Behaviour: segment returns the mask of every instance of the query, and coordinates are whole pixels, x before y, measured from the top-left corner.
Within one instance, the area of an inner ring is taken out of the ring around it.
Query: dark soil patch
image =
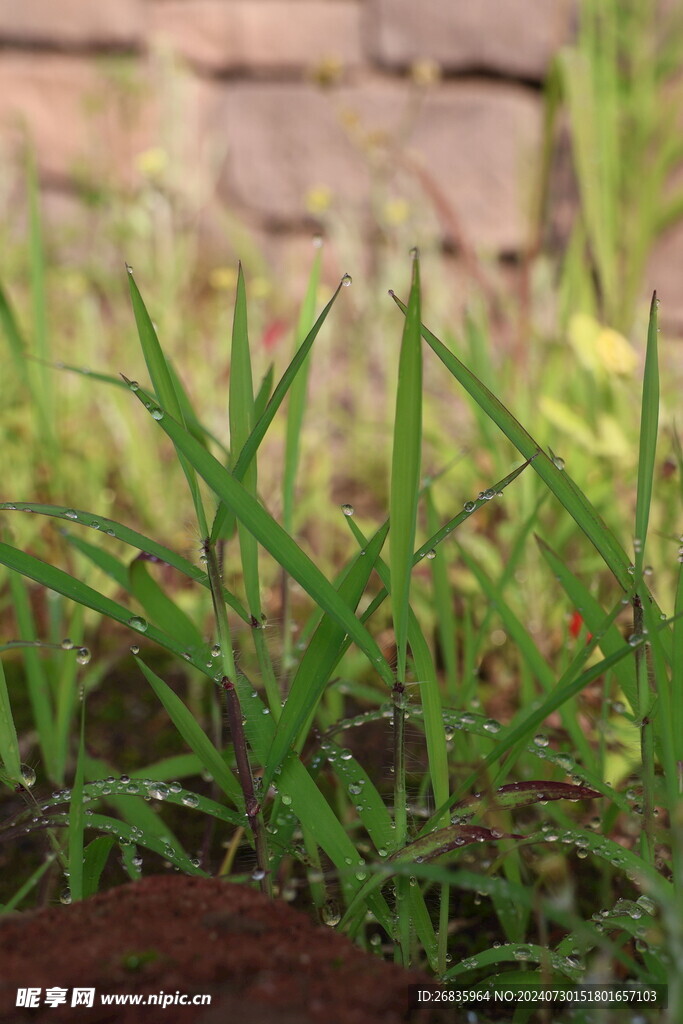
[[[0,1020],[25,1023],[37,1021],[132,1024],[162,1021],[166,1024],[214,1024],[235,1020],[242,1024],[315,1024],[320,1021],[342,1024],[421,1024],[447,1018],[409,1007],[408,986],[427,981],[426,977],[390,964],[353,946],[345,936],[315,925],[310,919],[282,902],[272,902],[258,892],[217,879],[153,876],[98,894],[85,902],[9,916],[0,923]],[[144,995],[211,995],[211,1005],[102,1006],[100,996],[115,993]],[[34,1009],[16,1006],[18,988],[40,988],[40,1005]],[[70,1006],[73,987],[95,988],[94,1007]],[[66,989],[67,1006],[50,1007],[43,1002],[47,988]]]

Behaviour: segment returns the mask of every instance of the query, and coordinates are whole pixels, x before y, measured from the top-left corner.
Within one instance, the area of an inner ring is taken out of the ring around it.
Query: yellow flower
[[[596,353],[602,365],[609,375],[613,373],[623,376],[632,376],[638,364],[638,355],[623,335],[612,329],[604,327],[599,333],[595,341]]]
[[[383,212],[385,222],[389,225],[396,226],[406,222],[410,214],[410,207],[407,201],[401,197],[388,200],[384,205]]]
[[[430,86],[438,82],[441,76],[441,66],[435,61],[429,58],[425,58],[414,61],[410,69],[411,80],[417,85],[421,87]]]
[[[231,267],[216,267],[210,273],[209,278],[209,282],[212,288],[216,290],[232,290],[236,287],[237,281],[237,272]]]
[[[328,87],[338,82],[342,75],[344,70],[344,65],[339,57],[332,55],[327,55],[320,60],[311,70],[311,76],[314,82],[322,87]]]
[[[308,190],[306,197],[306,207],[309,213],[314,214],[319,214],[328,210],[332,204],[333,196],[332,190],[327,185],[317,185]]]
[[[136,159],[137,168],[142,175],[150,179],[159,178],[167,168],[169,161],[167,152],[162,147],[153,147],[139,153]]]
[[[581,364],[594,375],[610,375],[632,376],[638,364],[638,354],[623,335],[611,328],[602,325],[592,316],[582,313],[577,313],[571,317],[568,327],[568,339]]]

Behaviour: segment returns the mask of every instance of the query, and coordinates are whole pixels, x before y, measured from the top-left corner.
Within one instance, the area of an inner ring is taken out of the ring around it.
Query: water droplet
[[[533,741],[536,746],[544,748],[548,746],[549,742],[548,738],[542,734],[538,734],[534,737]]]
[[[283,793],[281,797],[282,804],[288,807],[292,804],[292,799],[289,794]]]
[[[135,644],[130,646],[130,652],[135,655],[137,655],[138,654],[140,649],[138,645]]]
[[[129,388],[132,392],[136,392],[139,391],[139,383],[134,380],[129,382]]]
[[[145,632],[148,628],[148,624],[146,620],[139,616],[132,616],[128,621],[128,625],[132,628],[136,630],[141,632]]]
[[[69,650],[73,649],[74,645],[73,641],[69,638],[64,638],[61,642],[61,648],[64,650]]]
[[[36,783],[36,773],[34,769],[28,765],[22,764],[20,769],[20,773],[24,784],[27,788],[31,788]]]
[[[255,868],[250,877],[255,881],[259,881],[263,880],[266,876],[266,871],[261,868]]]
[[[464,505],[465,512],[470,513],[476,508],[476,503],[473,501],[467,501]]]
[[[435,558],[436,556],[436,552],[434,549],[430,549],[426,554],[426,557],[431,560]]]
[[[78,664],[82,665],[86,665],[90,662],[91,658],[91,653],[89,649],[85,647],[82,647],[77,650],[76,660]]]
[[[65,517],[71,520],[78,520],[78,515],[76,511],[72,509],[67,509],[64,513]]]
[[[313,237],[312,242],[314,248],[319,249],[323,246],[323,239],[321,235],[317,235]]]
[[[629,645],[633,647],[637,646],[640,642],[642,638],[640,634],[634,633],[628,637],[628,641]]]
[[[69,888],[65,888],[61,893],[59,898],[61,903],[65,905],[71,904],[72,900],[71,890]]]
[[[345,273],[342,278],[341,282],[344,287],[349,287],[352,283],[352,277],[347,273]]]
[[[483,729],[490,733],[496,733],[500,731],[501,727],[501,723],[493,719],[487,719],[483,724]]]
[[[133,274],[133,270],[132,266],[131,266],[126,263],[126,270],[128,273],[128,274],[132,276]]]
[[[412,260],[416,260],[419,259],[419,249],[417,246],[413,246],[410,250],[409,253]]]
[[[211,649],[211,657],[215,659],[215,658],[219,657],[221,653],[221,649],[220,644],[215,644]]]
[[[553,456],[552,461],[554,465],[558,470],[563,471],[565,467],[565,460],[558,456]]]
[[[153,407],[151,410],[151,417],[158,421],[162,419],[164,415],[164,411],[158,407]]]
[[[341,913],[338,904],[333,900],[328,900],[321,910],[321,917],[324,924],[330,927],[336,927],[339,923],[341,919]]]
[[[341,506],[342,511],[345,516],[350,517],[354,515],[354,509],[353,505],[346,503]]]
[[[525,961],[529,959],[531,955],[531,951],[528,947],[520,946],[513,950],[513,955],[516,960],[521,961]]]

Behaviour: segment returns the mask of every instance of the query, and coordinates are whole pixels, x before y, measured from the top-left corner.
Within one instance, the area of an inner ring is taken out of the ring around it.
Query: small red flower
[[[584,621],[579,611],[574,610],[571,617],[569,625],[569,632],[573,639],[578,637],[584,624]],[[589,631],[586,638],[587,644],[592,639],[592,635]]]
[[[286,332],[288,328],[286,322],[280,319],[275,319],[268,324],[263,333],[262,342],[264,349],[268,352],[273,350]]]

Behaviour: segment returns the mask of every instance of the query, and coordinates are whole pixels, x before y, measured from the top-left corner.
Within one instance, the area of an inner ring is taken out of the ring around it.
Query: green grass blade
[[[29,696],[46,772],[51,781],[57,782],[57,767],[54,730],[54,711],[48,679],[39,653],[36,647],[28,646],[23,655]],[[9,580],[18,629],[22,640],[32,642],[38,639],[37,630],[26,587],[23,579],[14,573],[10,573]],[[0,542],[0,549],[8,546]],[[11,563],[5,562],[11,569]]]
[[[560,584],[569,598],[572,608],[579,611],[589,631],[594,635],[601,631],[605,618],[605,612],[586,586],[571,573],[563,559],[553,551],[545,541],[536,535],[537,543],[553,574]],[[637,714],[638,703],[633,663],[631,659],[619,661],[614,668],[616,678],[633,711]],[[599,645],[604,655],[610,655],[623,648],[623,639],[620,631],[616,625],[612,623],[603,633],[599,640]]]
[[[320,607],[339,622],[369,659],[373,667],[388,685],[393,685],[393,674],[378,645],[344,603],[331,584],[312,561],[282,528],[225,468],[199,445],[178,422],[165,414],[158,423],[178,448],[182,450],[196,470],[214,492],[253,533],[257,540],[304,589]]]
[[[133,560],[129,567],[129,589],[144,610],[146,615],[168,635],[174,637],[182,644],[189,648],[201,649],[204,645],[202,635],[194,623],[163,590],[156,580],[151,577],[146,562],[139,557]]]
[[[231,349],[229,417],[232,458],[234,462],[252,431],[254,423],[254,405],[253,384],[248,332],[246,294],[241,263],[239,268],[234,312]],[[249,610],[256,619],[260,621],[261,609],[257,543],[253,535],[242,523],[238,523],[238,531],[244,582]],[[243,487],[255,498],[257,493],[257,461],[254,457],[246,468],[242,478]]]
[[[683,762],[683,565],[680,565],[678,573],[678,578],[674,608],[675,620],[673,624],[672,657],[672,691],[673,721],[674,725],[673,729],[676,745],[676,755],[679,763]],[[679,562],[683,562],[683,559],[679,558]]]
[[[217,784],[235,806],[241,807],[243,800],[240,785],[218,751],[183,702],[158,675],[151,670],[137,655],[137,663],[180,734],[193,752],[198,756],[205,767],[213,776]]]
[[[272,392],[274,375],[274,366],[272,362],[262,380],[257,393],[254,399],[254,415],[255,423],[259,421],[263,415],[267,406]]]
[[[335,292],[321,313],[305,340],[301,344],[278,384],[264,411],[256,423],[233,468],[233,475],[238,481],[242,480],[246,469],[255,455],[267,431],[306,358],[342,287],[341,281]],[[228,507],[220,506],[216,514],[211,533],[212,541],[222,535],[229,513]]]
[[[110,836],[99,836],[90,842],[84,850],[83,865],[83,898],[87,899],[98,891],[100,878],[115,842],[114,838]]]
[[[147,310],[133,276],[132,269],[127,266],[130,293],[139,339],[154,391],[158,398],[162,410],[166,411],[181,423],[185,423],[180,402],[173,381],[172,375],[157,336],[156,330]],[[188,482],[196,513],[200,532],[203,537],[209,534],[197,481],[191,467],[179,452],[179,461]]]
[[[530,463],[534,469],[592,543],[623,589],[628,592],[632,589],[633,580],[628,571],[629,562],[623,549],[602,519],[566,471],[561,460],[548,457],[532,437],[492,392],[481,383],[454,354],[447,349],[432,333],[423,326],[422,336],[450,372]],[[394,295],[395,300],[401,311],[406,312],[406,306]]]
[[[19,503],[0,503],[0,511],[23,511],[45,515],[63,520],[70,525],[79,524],[93,529],[109,537],[117,539],[168,564],[190,579],[209,589],[208,577],[206,572],[165,546],[116,521],[85,511],[62,506],[23,502]],[[72,535],[66,534],[69,540],[125,589],[129,587],[127,568],[122,561],[116,565],[110,561],[111,556],[98,557],[90,546],[76,542]],[[250,616],[239,600],[224,587],[223,592],[224,600],[246,623],[250,624]]]
[[[319,624],[305,651],[293,680],[268,756],[264,783],[266,787],[272,780],[274,772],[299,734],[304,724],[314,712],[332,673],[344,650],[346,630],[326,614]],[[356,557],[338,588],[338,594],[350,611],[354,611],[365,589],[369,577],[388,532],[387,523],[375,535],[361,554]]]
[[[392,459],[390,505],[390,561],[393,619],[397,650],[397,678],[401,684],[405,682],[410,584],[415,537],[420,476],[422,427],[422,367],[419,256],[414,252],[411,288],[400,351]]]
[[[18,739],[11,706],[2,659],[0,659],[0,758],[3,770],[11,784],[17,785],[22,784],[21,766]]]
[[[183,647],[175,638],[168,636],[152,624],[136,621],[140,618],[132,614],[130,610],[101,594],[59,568],[50,565],[33,556],[0,542],[0,563],[72,600],[130,628],[138,638],[142,635],[168,650],[182,657],[186,654]],[[36,713],[36,720],[51,726],[53,715],[51,707],[46,703],[44,709],[39,703]],[[206,674],[205,659],[193,653],[189,661]],[[47,692],[46,687],[38,686],[40,667],[36,676],[36,697],[44,702],[43,694]]]
[[[321,749],[325,754],[334,773],[348,793],[349,799],[354,806],[380,857],[386,856],[393,845],[393,823],[387,807],[368,774],[355,758],[349,755],[349,751],[327,740],[323,740]]]
[[[124,591],[131,593],[131,583],[128,566],[120,559],[103,549],[84,540],[80,537],[64,529],[63,535],[71,546],[77,550],[118,585]]]
[[[650,309],[642,398],[635,528],[635,574],[637,579],[641,578],[646,544],[653,484],[659,416],[658,322],[657,311],[658,301],[654,292]]]
[[[26,344],[21,332],[12,307],[4,289],[0,285],[0,323],[7,339],[9,349],[17,375],[29,389],[31,385],[30,376],[28,372],[26,358]],[[35,398],[32,394],[34,408],[36,405]]]
[[[458,672],[456,652],[456,631],[454,605],[448,575],[446,559],[434,556],[430,561],[434,592],[434,602],[439,648],[443,661],[445,673],[446,691],[451,701],[457,700],[458,680]],[[430,534],[435,534],[438,529],[438,519],[431,486],[425,490],[425,501],[427,516],[427,527]]]

